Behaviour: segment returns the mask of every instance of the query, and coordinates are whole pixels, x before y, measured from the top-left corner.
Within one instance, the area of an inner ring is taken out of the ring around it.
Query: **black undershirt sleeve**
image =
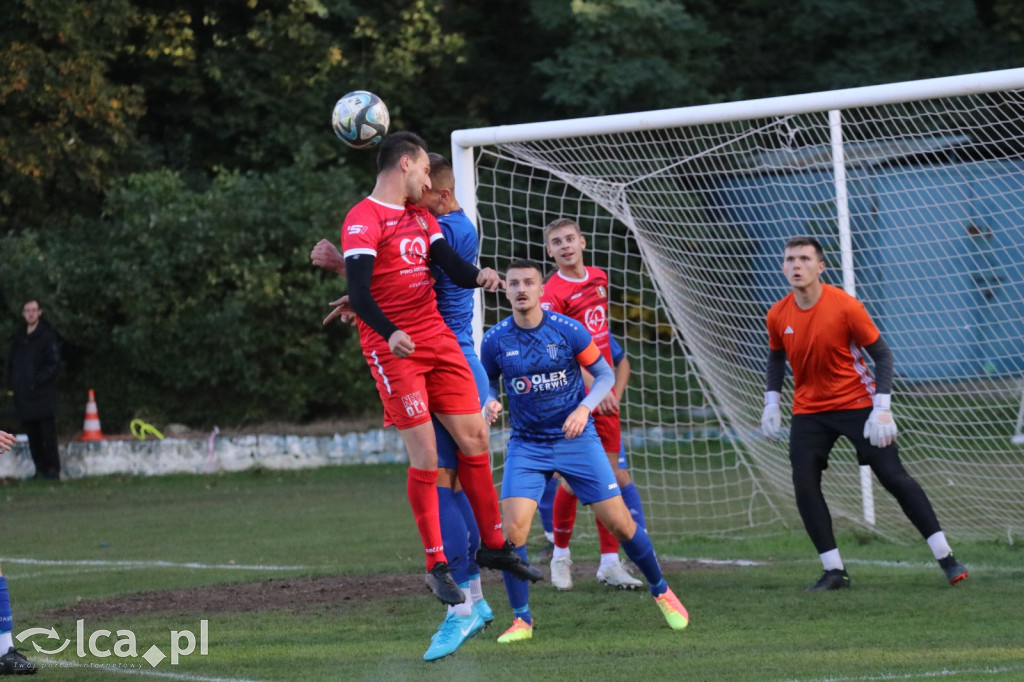
[[[454,249],[446,239],[435,239],[430,248],[430,261],[440,266],[457,286],[466,289],[478,288],[477,277],[480,269],[463,259]]]
[[[766,370],[766,391],[772,391],[781,392],[785,375],[786,358],[786,354],[784,349],[777,350],[769,349]]]
[[[872,344],[864,348],[874,361],[876,393],[881,394],[891,394],[894,369],[894,359],[890,348],[881,336]]]
[[[364,254],[346,257],[345,262],[348,284],[348,290],[349,302],[352,309],[359,318],[382,336],[385,341],[389,341],[392,334],[399,329],[395,324],[388,319],[371,294],[370,288],[373,272],[375,257]]]

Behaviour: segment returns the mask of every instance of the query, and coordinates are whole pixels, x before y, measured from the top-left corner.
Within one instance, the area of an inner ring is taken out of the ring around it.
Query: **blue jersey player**
[[[509,405],[511,430],[501,490],[503,525],[507,536],[523,557],[530,525],[548,480],[556,473],[565,478],[584,504],[590,504],[596,516],[619,540],[624,550],[647,578],[652,595],[671,628],[679,631],[689,625],[688,613],[665,582],[648,534],[634,521],[621,497],[616,479],[593,424],[591,412],[614,384],[614,374],[586,329],[572,318],[542,309],[539,302],[544,287],[541,267],[532,261],[515,260],[506,272],[506,293],[514,313],[485,333],[480,358],[491,382],[484,412],[486,421],[493,422],[503,407],[498,399],[498,381],[502,380]],[[512,626],[497,639],[500,644],[532,639],[533,619],[529,606],[529,583],[505,573],[503,577],[514,617]],[[595,377],[589,394],[584,387],[582,367]]]
[[[474,559],[481,540],[471,506],[456,477],[458,464],[457,447],[455,441],[435,418],[433,422],[437,444],[439,474],[438,479],[439,510],[443,542],[453,579],[468,595],[465,603],[448,607],[448,614],[435,635],[423,659],[436,660],[455,652],[463,642],[477,633],[495,617],[483,596],[479,568]],[[418,205],[425,208],[437,217],[445,238],[463,259],[476,264],[478,257],[478,238],[476,228],[459,205],[454,194],[454,174],[450,163],[441,154],[429,153],[431,189],[425,189]],[[476,351],[472,328],[475,298],[475,290],[463,288],[454,283],[443,269],[432,265],[438,308],[446,324],[455,334],[475,378],[481,405],[486,397],[488,381]]]

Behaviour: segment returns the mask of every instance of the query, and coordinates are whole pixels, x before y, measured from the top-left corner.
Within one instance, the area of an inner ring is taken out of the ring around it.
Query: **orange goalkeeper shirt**
[[[795,390],[792,410],[794,414],[803,414],[863,408],[873,406],[874,384],[867,367],[862,348],[875,342],[880,335],[862,303],[839,288],[824,284],[821,297],[810,309],[804,310],[797,305],[792,292],[769,309],[767,320],[770,349],[785,351],[794,376]]]

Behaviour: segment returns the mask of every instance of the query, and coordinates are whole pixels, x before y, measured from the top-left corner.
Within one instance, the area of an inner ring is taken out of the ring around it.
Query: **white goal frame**
[[[1024,68],[846,89],[817,93],[607,116],[459,130],[453,132],[451,140],[452,161],[456,180],[455,196],[470,219],[478,223],[476,152],[478,148],[528,142],[620,134],[643,130],[649,131],[805,114],[827,113],[831,140],[834,198],[841,259],[842,287],[852,295],[857,296],[856,269],[850,229],[843,135],[844,110],[1004,91],[1024,89]],[[861,467],[862,522],[872,528],[876,521],[871,474],[867,467]],[[478,338],[483,329],[479,305],[476,321]],[[1020,415],[1024,415],[1024,398],[1022,394]],[[1024,437],[1018,435],[1013,442],[1024,443]],[[1020,423],[1024,416],[1018,416],[1017,433],[1021,431]],[[759,401],[760,395],[750,395],[750,401]],[[1013,531],[1007,528],[1007,534],[1012,542]]]

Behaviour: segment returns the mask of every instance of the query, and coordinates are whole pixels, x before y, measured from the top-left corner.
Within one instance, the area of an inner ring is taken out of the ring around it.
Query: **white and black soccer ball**
[[[371,92],[359,90],[348,93],[336,102],[332,115],[332,127],[337,136],[347,145],[356,149],[364,149],[376,146],[388,132],[390,118],[388,108],[379,97]]]

